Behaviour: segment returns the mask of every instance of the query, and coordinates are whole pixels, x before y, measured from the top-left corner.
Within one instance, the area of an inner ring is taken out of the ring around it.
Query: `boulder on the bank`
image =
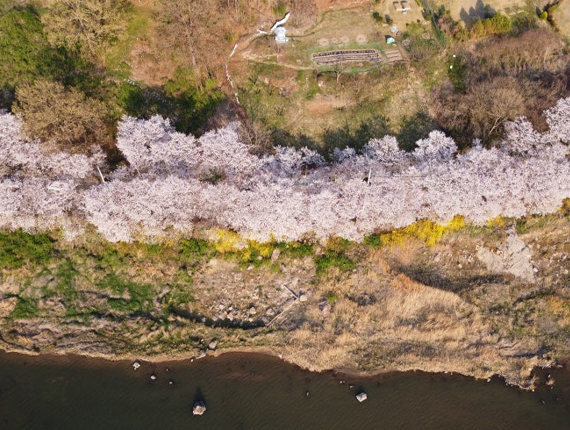
[[[356,395],[356,399],[361,403],[367,400],[367,394],[363,391]]]
[[[272,251],[271,260],[272,263],[275,263],[279,258],[281,251],[279,248],[277,248]]]
[[[202,415],[204,414],[206,410],[206,406],[204,402],[203,401],[199,401],[195,403],[193,407],[193,415]]]
[[[210,350],[214,350],[216,349],[218,344],[218,340],[215,339],[213,340],[209,343],[208,347]]]

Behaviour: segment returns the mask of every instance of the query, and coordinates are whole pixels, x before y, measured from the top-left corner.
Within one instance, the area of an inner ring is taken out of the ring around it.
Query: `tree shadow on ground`
[[[460,12],[460,17],[469,27],[478,20],[483,20],[491,17],[496,14],[496,10],[495,10],[488,4],[484,4],[482,0],[477,0],[475,7],[470,7],[468,11],[463,7]]]
[[[431,131],[439,129],[438,128],[437,124],[431,116],[425,112],[419,112],[410,117],[404,118],[402,127],[400,131],[397,135],[397,140],[401,149],[407,152],[413,152],[417,146],[416,142],[427,137]]]
[[[506,284],[507,280],[503,276],[494,274],[457,276],[458,277],[448,277],[433,268],[416,266],[402,266],[397,269],[405,275],[414,281],[422,284],[442,290],[457,293],[475,288],[481,285],[488,284]]]
[[[121,84],[118,97],[120,107],[129,115],[138,118],[148,119],[154,115],[159,115],[169,119],[177,131],[187,134],[198,134],[201,128],[214,113],[225,97],[219,90],[208,91],[189,86],[178,89],[171,89],[166,86],[148,86],[130,81]]]
[[[322,155],[326,160],[331,161],[335,149],[342,150],[346,148],[353,148],[358,154],[372,138],[380,138],[392,134],[387,119],[382,116],[377,116],[360,123],[357,128],[352,128],[347,124],[337,128],[324,130],[319,139],[308,136],[302,133],[294,134],[282,129],[274,129],[272,132],[272,138],[274,146],[292,147],[298,149],[305,147],[315,151]]]

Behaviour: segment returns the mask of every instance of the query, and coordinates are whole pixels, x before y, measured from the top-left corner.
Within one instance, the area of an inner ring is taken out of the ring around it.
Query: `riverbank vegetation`
[[[464,225],[459,221],[443,229],[423,222],[414,227],[370,236],[363,244],[335,238],[323,245],[307,242],[236,243],[231,234],[220,233],[217,240],[181,239],[162,244],[134,243],[109,243],[94,232],[69,241],[57,231],[33,235],[20,231],[0,234],[1,327],[3,348],[34,352],[73,352],[111,357],[140,355],[148,357],[197,356],[206,351],[209,340],[218,339],[218,350],[245,349],[270,351],[313,371],[339,367],[353,371],[408,370],[455,371],[480,377],[501,373],[511,382],[529,385],[528,370],[535,364],[548,364],[569,354],[567,340],[570,318],[566,288],[570,264],[567,232],[568,214],[562,210],[558,215],[495,220],[485,226]]]

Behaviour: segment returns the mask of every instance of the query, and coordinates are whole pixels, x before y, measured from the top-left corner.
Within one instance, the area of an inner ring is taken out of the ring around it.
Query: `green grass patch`
[[[338,268],[341,272],[345,272],[350,271],[356,268],[358,266],[350,258],[343,253],[331,250],[329,250],[323,255],[315,258],[316,274],[320,276],[326,273],[329,269],[334,267]]]
[[[211,259],[218,254],[218,252],[213,243],[207,241],[202,239],[196,239],[193,238],[189,239],[183,239],[179,242],[177,247],[178,255],[177,257],[178,261],[188,266],[193,270],[197,267],[200,262]]]
[[[49,62],[49,54],[47,46],[47,41],[43,32],[43,26],[40,20],[39,14],[33,6],[27,6],[10,9],[0,15],[0,107],[9,108],[13,100],[15,86],[26,80],[32,80],[42,74],[42,63]]]
[[[380,234],[372,234],[367,236],[363,239],[363,243],[367,246],[375,248],[380,248],[382,245],[382,241],[380,237]]]
[[[113,245],[109,243],[105,243],[101,250],[92,255],[97,261],[98,267],[105,270],[110,269],[115,269],[123,265],[125,260],[124,254],[119,252]]]
[[[75,268],[72,262],[67,258],[63,263],[59,265],[55,273],[55,275],[57,282],[55,290],[61,298],[62,297],[65,302],[67,308],[71,307],[74,300],[77,298],[78,294],[76,288],[75,278],[80,274]]]
[[[39,300],[36,298],[18,297],[17,303],[14,309],[7,318],[14,319],[26,319],[35,317],[38,313],[38,304]]]
[[[148,284],[141,284],[124,280],[112,273],[107,276],[97,283],[98,287],[104,290],[108,290],[117,295],[123,295],[128,292],[128,298],[113,298],[108,301],[111,308],[125,312],[147,312],[151,309],[155,291],[152,285]]]
[[[284,255],[286,255],[294,259],[299,259],[307,257],[312,256],[314,252],[313,245],[307,242],[279,242],[275,244],[275,247],[280,249]]]
[[[0,231],[0,267],[13,269],[21,267],[26,263],[37,264],[45,264],[50,261],[54,253],[54,242],[47,234],[30,234],[20,230],[13,232],[6,232]]]
[[[300,70],[297,72],[296,81],[304,94],[304,98],[307,100],[312,100],[315,96],[321,92],[316,79],[313,72],[308,71],[304,70]]]
[[[129,15],[130,20],[125,31],[115,43],[106,50],[105,55],[107,69],[116,76],[122,78],[128,78],[130,74],[130,68],[125,61],[128,58],[133,45],[140,37],[144,35],[148,28],[149,21],[153,12],[149,9],[140,7],[136,7]]]

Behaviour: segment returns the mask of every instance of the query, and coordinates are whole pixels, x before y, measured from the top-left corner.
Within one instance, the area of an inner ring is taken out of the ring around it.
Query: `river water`
[[[556,381],[553,389],[544,385],[533,393],[520,391],[495,378],[488,382],[455,375],[414,372],[386,374],[367,378],[358,378],[330,372],[320,374],[303,371],[276,358],[258,354],[229,353],[216,357],[156,364],[142,362],[141,368],[134,372],[130,362],[116,362],[72,356],[41,356],[37,357],[0,353],[0,430],[51,429],[159,430],[178,429],[310,430],[390,429],[570,429],[570,378],[567,370],[540,370],[542,378],[549,372]],[[192,405],[197,400],[203,400],[208,407],[204,416],[192,416]],[[354,396],[362,389],[368,394],[368,400],[359,404]],[[154,381],[149,377],[154,373],[157,377]]]

